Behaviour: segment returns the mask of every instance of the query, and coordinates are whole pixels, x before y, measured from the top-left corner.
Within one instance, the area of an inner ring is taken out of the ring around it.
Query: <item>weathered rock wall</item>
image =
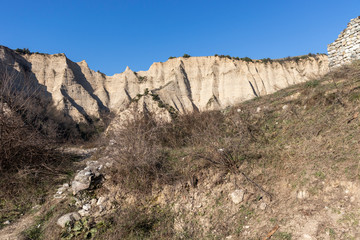
[[[331,67],[337,67],[343,64],[345,64],[357,59],[360,59],[360,15],[359,17],[352,19],[348,24],[346,29],[341,32],[337,39],[333,43],[328,45],[328,49],[329,65]]]
[[[117,114],[127,109],[137,98],[141,108],[151,111],[159,111],[157,106],[170,108],[182,113],[217,109],[221,109],[255,97],[272,93],[280,89],[318,77],[329,72],[327,55],[310,56],[304,59],[272,61],[268,62],[257,61],[249,62],[215,56],[203,57],[177,58],[162,62],[155,63],[146,71],[133,72],[129,67],[124,72],[110,76],[91,70],[85,61],[76,63],[66,58],[64,54],[49,55],[45,54],[19,54],[8,48],[0,46],[0,62],[15,69],[24,76],[30,76],[44,88],[44,93],[51,97],[57,109],[70,116],[74,121],[79,122],[92,118],[101,118],[103,112],[112,112]],[[145,92],[149,92],[149,96],[142,100],[139,96],[145,97]],[[30,74],[25,74],[24,66]]]

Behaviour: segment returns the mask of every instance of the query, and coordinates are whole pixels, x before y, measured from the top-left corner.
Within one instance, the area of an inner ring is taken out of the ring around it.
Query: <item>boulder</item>
[[[82,170],[77,173],[72,183],[72,190],[74,195],[76,195],[79,191],[84,190],[89,188],[94,178],[98,178],[101,174],[100,171],[102,168],[104,166],[97,161],[89,161],[88,163],[87,161],[87,166]]]
[[[60,217],[57,221],[57,225],[58,225],[63,228],[65,227],[67,223],[76,221],[80,220],[81,217],[80,216],[77,212],[73,212],[66,214]]]
[[[234,191],[230,194],[230,197],[233,203],[237,204],[243,201],[244,197],[244,190],[240,189],[238,189]]]

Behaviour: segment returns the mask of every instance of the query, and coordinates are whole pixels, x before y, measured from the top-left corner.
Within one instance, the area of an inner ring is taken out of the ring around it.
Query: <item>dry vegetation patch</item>
[[[73,129],[68,128],[70,125],[65,121],[61,122],[59,115],[54,109],[51,102],[44,98],[37,83],[29,78],[20,79],[20,73],[9,72],[6,66],[0,65],[0,176],[0,228],[7,221],[13,222],[15,219],[24,214],[36,204],[43,204],[47,197],[49,191],[53,191],[53,187],[71,176],[74,156],[70,154],[65,154],[57,150],[59,144],[65,141]]]

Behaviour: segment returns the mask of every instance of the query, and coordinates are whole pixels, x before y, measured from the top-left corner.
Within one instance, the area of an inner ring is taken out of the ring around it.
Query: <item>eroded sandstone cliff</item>
[[[157,105],[168,110],[173,110],[183,113],[195,111],[200,111],[224,108],[258,96],[269,94],[281,89],[322,75],[328,72],[328,59],[326,55],[311,56],[303,59],[265,62],[261,61],[250,62],[214,56],[204,57],[177,58],[155,63],[146,71],[133,72],[128,66],[124,72],[110,76],[91,70],[85,61],[74,63],[63,54],[19,54],[8,48],[0,45],[0,63],[17,72],[19,76],[35,79],[44,90],[44,95],[51,97],[57,109],[72,117],[76,122],[84,121],[93,118],[101,118],[102,114],[109,111],[117,114],[128,108],[130,104],[141,104],[142,108],[150,110],[155,109],[153,105]]]

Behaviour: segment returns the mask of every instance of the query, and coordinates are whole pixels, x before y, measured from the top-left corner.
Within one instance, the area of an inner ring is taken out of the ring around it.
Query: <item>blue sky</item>
[[[349,20],[360,15],[360,0],[354,0],[237,0],[161,0],[96,0],[61,0],[57,1],[33,0],[0,0],[1,11],[0,44],[12,48],[29,48],[32,52],[64,53],[72,60],[77,62],[85,59],[93,70],[99,70],[109,75],[121,72],[128,66],[134,71],[147,70],[153,62],[166,61],[169,56],[181,56],[185,53],[195,56],[204,56],[220,54],[243,57],[247,56],[255,59],[268,58],[278,58],[313,53],[325,53],[327,45],[336,39],[338,35],[346,26]]]

